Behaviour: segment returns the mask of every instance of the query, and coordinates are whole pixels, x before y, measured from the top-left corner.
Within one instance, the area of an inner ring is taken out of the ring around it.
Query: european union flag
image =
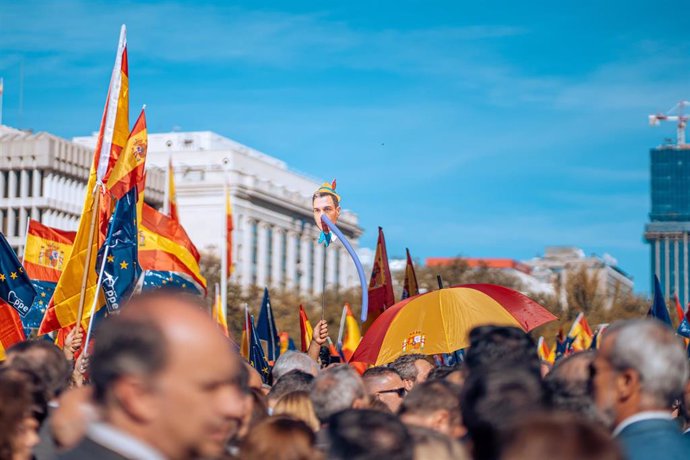
[[[146,270],[144,273],[143,286],[143,291],[145,291],[160,288],[171,287],[187,291],[199,295],[203,295],[202,291],[199,287],[197,283],[184,274],[172,271],[150,270]]]
[[[34,299],[31,307],[26,317],[21,318],[24,328],[26,337],[30,336],[33,329],[38,329],[43,318],[48,305],[56,286],[55,282],[31,280],[31,283],[36,291],[36,295]]]
[[[15,309],[23,320],[29,314],[36,292],[16,254],[7,241],[2,233],[0,233],[0,298]]]
[[[127,299],[132,292],[141,273],[140,267],[138,263],[138,235],[136,215],[136,208],[137,190],[134,188],[118,200],[109,225],[105,242],[99,251],[98,268],[103,267],[103,276],[101,282],[101,286],[106,302],[106,306],[109,313],[119,310],[123,301]],[[105,255],[105,262],[102,261]]]
[[[646,316],[655,318],[664,323],[670,327],[672,327],[672,323],[661,288],[659,280],[655,274],[654,296],[653,303]]]
[[[268,290],[269,289],[265,288],[257,327],[258,338],[267,342],[267,347],[268,361],[273,363],[277,359],[280,353],[280,341],[278,332],[275,323]]]
[[[249,359],[250,365],[256,369],[261,376],[263,383],[270,384],[270,380],[271,376],[269,364],[266,358],[254,324],[254,318],[252,315],[250,319],[251,335],[251,340],[249,354]]]

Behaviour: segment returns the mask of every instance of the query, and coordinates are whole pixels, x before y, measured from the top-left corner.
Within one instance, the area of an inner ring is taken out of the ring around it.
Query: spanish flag
[[[62,230],[47,226],[31,218],[28,225],[26,241],[23,259],[23,264],[30,279],[34,281],[44,281],[56,283],[59,279],[64,265],[71,255],[72,247],[76,233]]]
[[[541,360],[548,363],[553,364],[555,360],[555,349],[549,349],[548,345],[542,336],[540,336],[538,341],[537,348],[538,355]]]
[[[200,256],[196,248],[179,222],[174,220],[144,203],[142,209],[141,224],[139,234],[139,261],[143,270],[171,271],[186,274],[198,285],[200,291],[206,291],[206,281],[201,273],[199,265]]]
[[[117,159],[105,182],[106,188],[111,194],[114,199],[119,200],[133,188],[144,181],[145,164],[147,151],[147,134],[145,112],[143,108],[136,121],[127,141],[124,152]]]
[[[63,268],[63,273],[59,280],[38,334],[41,335],[76,323],[81,300],[84,310],[83,318],[88,318],[97,288],[96,253],[103,242],[108,220],[112,210],[109,197],[98,189],[101,184],[106,183],[110,172],[127,142],[129,135],[129,101],[126,29],[123,24],[121,31],[117,53],[88,181],[82,213],[72,251]],[[85,274],[86,285],[82,300],[82,280]],[[96,224],[92,234],[92,224]],[[97,304],[103,305],[104,301]]]
[[[593,333],[584,315],[581,311],[577,316],[572,325],[569,333],[568,338],[572,340],[572,349],[575,351],[589,350],[593,339]]]
[[[234,228],[233,221],[233,217],[231,201],[229,190],[226,190],[226,210],[225,214],[226,218],[225,226],[226,225],[225,234],[227,273],[228,278],[232,275],[234,267],[233,265],[232,250],[233,246],[232,233]]]
[[[378,239],[372,271],[368,291],[368,315],[367,320],[363,326],[364,333],[380,314],[395,303],[391,274],[389,267],[385,239],[382,228],[378,227]]]
[[[401,299],[402,300],[419,294],[418,284],[414,267],[410,254],[409,249],[406,248],[406,253],[407,261],[405,271],[405,276],[403,286],[403,291]]]
[[[179,221],[178,208],[177,210],[176,192],[175,185],[174,170],[172,162],[172,158],[169,158],[168,169],[168,176],[167,193],[166,206],[169,217],[175,221]]]
[[[342,345],[342,351],[344,358],[348,361],[350,360],[361,340],[361,334],[358,322],[351,310],[349,304],[344,305],[345,313],[345,324]]]
[[[227,319],[223,313],[221,298],[220,292],[218,283],[215,286],[215,298],[213,308],[213,318],[216,322],[223,333],[227,337],[229,337],[228,327],[227,323]]]
[[[300,327],[301,349],[302,352],[307,352],[313,336],[313,329],[302,305],[299,305],[299,321]]]

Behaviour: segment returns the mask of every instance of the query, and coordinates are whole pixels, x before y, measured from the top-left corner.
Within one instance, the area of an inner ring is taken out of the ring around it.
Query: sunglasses
[[[390,389],[388,390],[378,391],[377,394],[378,395],[386,393],[395,393],[401,398],[402,398],[406,395],[407,391],[404,387],[399,387],[401,388]]]

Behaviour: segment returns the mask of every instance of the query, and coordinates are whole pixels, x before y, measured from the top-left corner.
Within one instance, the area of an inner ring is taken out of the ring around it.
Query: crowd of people
[[[23,341],[7,351],[7,359],[0,368],[0,459],[139,459],[267,459],[290,460],[325,459],[370,459],[605,460],[690,459],[690,390],[688,357],[682,341],[667,326],[648,318],[611,324],[602,338],[600,348],[563,357],[552,367],[538,359],[534,339],[518,328],[486,325],[472,330],[462,364],[437,367],[426,355],[404,355],[388,365],[369,367],[361,376],[350,364],[320,364],[307,354],[288,350],[272,366],[272,385],[263,384],[260,374],[238,354],[235,345],[222,334],[204,306],[195,297],[163,290],[132,297],[120,314],[100,323],[90,355],[73,358],[82,341],[78,329],[70,335],[63,351],[46,340]]]

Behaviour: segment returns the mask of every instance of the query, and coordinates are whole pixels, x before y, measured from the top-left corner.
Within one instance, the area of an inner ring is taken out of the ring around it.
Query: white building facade
[[[65,230],[76,230],[82,210],[86,185],[93,156],[93,149],[44,132],[35,133],[25,132],[0,125],[0,230],[17,253],[23,254],[28,218],[32,218],[46,225]],[[165,174],[163,170],[151,172],[147,179],[147,200],[156,205],[162,203]]]
[[[327,248],[317,244],[318,231],[313,220],[311,196],[322,182],[290,170],[284,162],[212,132],[177,132],[150,134],[147,161],[148,168],[165,169],[171,157],[174,165],[177,203],[180,220],[190,237],[200,250],[214,251],[220,256],[225,222],[225,204],[224,187],[227,180],[232,203],[234,223],[233,240],[233,280],[246,288],[252,286],[297,290],[304,295],[315,295],[322,292],[325,278],[325,288],[348,288],[358,285],[357,274],[353,263],[340,241],[335,241]],[[355,249],[361,234],[356,215],[346,210],[342,210],[338,225]],[[96,140],[95,136],[74,138],[76,143],[92,147]]]

